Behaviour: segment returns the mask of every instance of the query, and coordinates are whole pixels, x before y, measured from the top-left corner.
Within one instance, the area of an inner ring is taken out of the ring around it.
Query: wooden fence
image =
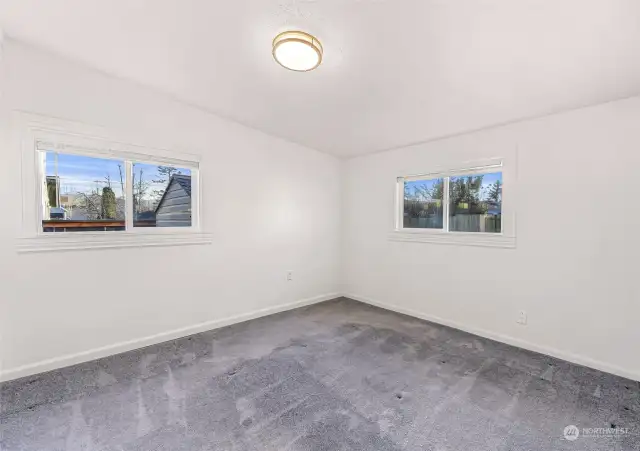
[[[449,231],[474,232],[501,233],[501,216],[474,214],[470,215],[460,214],[450,217],[449,222],[450,222]]]
[[[125,230],[125,221],[121,220],[42,220],[43,232],[51,232],[102,231],[120,231]],[[134,220],[134,227],[156,227],[156,220]]]
[[[476,232],[501,233],[501,216],[478,214],[458,214],[449,218],[449,230],[463,232]],[[436,215],[421,217],[404,217],[404,228],[428,228],[439,229],[443,228],[443,221],[442,216]]]

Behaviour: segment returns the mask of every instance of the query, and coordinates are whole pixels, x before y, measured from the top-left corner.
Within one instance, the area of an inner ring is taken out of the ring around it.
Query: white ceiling
[[[566,109],[640,94],[640,0],[226,0],[0,0],[0,25],[10,37],[33,43],[107,72],[157,88],[180,99],[261,130],[339,156],[353,156]],[[315,71],[301,74],[285,70],[271,59],[271,39],[281,30],[299,28],[317,35],[325,49],[324,63]]]

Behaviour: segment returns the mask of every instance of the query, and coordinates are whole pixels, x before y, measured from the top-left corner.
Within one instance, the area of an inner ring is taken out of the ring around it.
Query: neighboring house
[[[191,175],[172,175],[167,187],[155,210],[156,216],[156,227],[178,227],[191,226]]]

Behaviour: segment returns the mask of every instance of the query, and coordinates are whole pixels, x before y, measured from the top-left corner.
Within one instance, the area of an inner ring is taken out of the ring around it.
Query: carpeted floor
[[[345,299],[339,299],[56,371],[6,383],[1,386],[0,449],[4,451],[37,451],[268,450],[458,450],[462,451],[537,450],[640,450],[640,383],[631,381]],[[564,439],[563,432],[567,425],[576,425],[580,435],[574,440]],[[582,428],[607,428],[600,431],[588,431]]]

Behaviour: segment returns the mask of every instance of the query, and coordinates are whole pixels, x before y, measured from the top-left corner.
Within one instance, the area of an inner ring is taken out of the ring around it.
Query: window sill
[[[453,245],[504,248],[516,248],[516,238],[511,236],[507,236],[500,234],[478,233],[449,232],[422,230],[413,231],[397,230],[390,233],[388,237],[390,241],[428,243]]]
[[[197,232],[147,233],[136,233],[117,231],[88,233],[81,232],[63,233],[52,233],[48,235],[41,235],[31,238],[22,238],[18,239],[17,249],[19,253],[46,252],[53,251],[137,247],[212,244],[211,234]]]

